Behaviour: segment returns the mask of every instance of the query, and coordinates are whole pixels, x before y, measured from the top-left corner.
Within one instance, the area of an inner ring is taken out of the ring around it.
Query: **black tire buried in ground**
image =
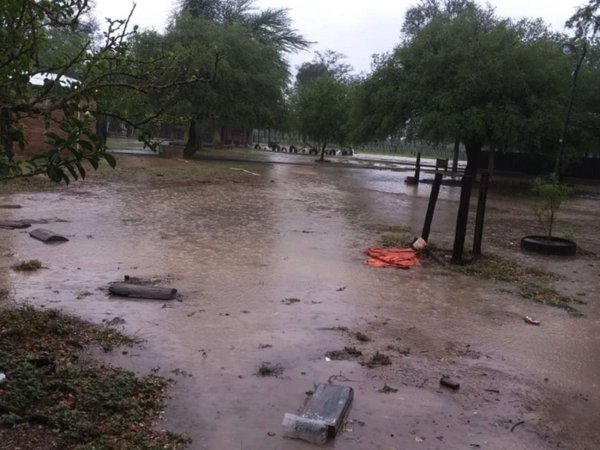
[[[569,240],[561,238],[544,236],[533,235],[531,236],[527,236],[521,239],[521,248],[524,250],[537,253],[550,255],[565,256],[575,256],[576,254],[577,248],[575,243]]]

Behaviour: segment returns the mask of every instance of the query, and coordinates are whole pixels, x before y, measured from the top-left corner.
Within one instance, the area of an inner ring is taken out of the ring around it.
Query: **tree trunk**
[[[458,163],[460,144],[460,140],[461,139],[457,138],[455,139],[452,169],[452,173],[456,173],[458,169]]]
[[[324,161],[325,150],[326,148],[327,143],[324,143],[321,150],[321,155],[319,161]]]
[[[483,144],[480,140],[466,140],[464,143],[467,156],[467,166],[462,179],[461,188],[461,194],[456,226],[454,244],[453,248],[452,263],[459,264],[463,262],[463,253],[468,221],[469,204],[470,200],[472,185],[475,179],[477,171],[478,160]]]
[[[488,186],[490,174],[489,172],[481,174],[479,189],[479,198],[477,208],[474,236],[473,249],[472,253],[474,258],[478,258],[482,255],[481,249],[483,237],[483,233],[485,214]]]
[[[188,159],[192,157],[201,147],[201,140],[202,138],[199,132],[196,120],[191,118],[189,125],[188,140],[184,149],[183,154],[184,158]]]
[[[479,140],[470,140],[464,142],[467,159],[467,165],[465,171],[465,175],[468,174],[474,177],[476,176],[479,157],[483,146],[483,142]]]

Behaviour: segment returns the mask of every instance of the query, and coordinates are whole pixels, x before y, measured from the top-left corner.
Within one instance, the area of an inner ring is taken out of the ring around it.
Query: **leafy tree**
[[[294,126],[303,136],[303,141],[312,140],[316,143],[321,152],[320,161],[324,160],[324,156],[327,144],[333,142],[342,145],[346,142],[348,135],[347,128],[348,124],[350,100],[353,90],[352,86],[355,80],[351,75],[352,67],[343,61],[345,57],[343,54],[330,50],[322,52],[316,52],[312,61],[304,63],[299,67],[293,88],[291,101],[293,113]]]
[[[453,19],[436,18],[416,36],[410,44],[399,49],[398,55],[403,64],[407,84],[410,88],[409,99],[412,115],[409,130],[414,136],[436,142],[459,138],[465,146],[467,161],[457,224],[453,256],[455,262],[461,261],[467,222],[471,182],[476,174],[479,155],[484,145],[499,148],[506,148],[517,143],[522,136],[532,136],[530,125],[554,132],[544,137],[556,136],[559,128],[546,119],[559,117],[561,87],[552,81],[554,72],[548,64],[550,60],[541,60],[533,47],[524,44],[515,30],[501,22],[491,25],[487,20],[481,21],[479,14],[467,12]]]
[[[327,75],[341,81],[350,81],[352,68],[349,64],[343,62],[345,55],[332,50],[327,50],[323,52],[316,51],[313,61],[303,63],[298,69],[296,76],[295,84],[296,89],[300,89],[307,86],[320,77]]]
[[[202,135],[205,131],[235,126],[240,128],[269,127],[277,123],[279,114],[285,109],[285,91],[289,73],[285,53],[306,47],[309,43],[293,29],[286,10],[282,9],[255,10],[251,0],[231,0],[209,1],[185,0],[180,3],[181,9],[169,27],[166,37],[175,54],[187,49],[191,55],[188,65],[195,66],[209,60],[214,61],[214,82],[210,87],[201,86],[193,90],[180,91],[180,101],[176,110],[180,117],[186,117],[189,121],[189,136],[183,156],[190,157],[200,148]]]
[[[565,154],[572,156],[579,150],[585,152],[597,148],[600,138],[597,125],[600,117],[600,99],[598,87],[600,80],[600,63],[597,34],[600,30],[600,0],[590,0],[588,4],[578,8],[575,14],[566,22],[566,26],[575,32],[573,43],[563,44],[574,57],[573,71],[570,78],[570,94],[561,140],[560,147],[556,160],[555,171],[560,181],[563,179],[565,166],[564,159],[569,159]],[[578,83],[582,86],[577,90]],[[585,97],[580,93],[585,92]]]
[[[384,139],[390,136],[399,137],[404,135],[406,122],[409,118],[410,109],[406,103],[406,99],[402,94],[403,73],[400,69],[400,62],[385,53],[384,55],[374,55],[372,74],[356,85],[352,99],[349,116],[350,140],[355,143],[364,143],[376,139]]]
[[[114,167],[114,157],[106,151],[103,140],[95,131],[95,117],[100,115],[119,118],[137,126],[150,123],[158,114],[153,111],[144,111],[133,114],[123,114],[118,99],[132,92],[145,95],[153,95],[175,85],[199,81],[194,73],[178,72],[178,62],[173,60],[153,61],[136,61],[131,58],[128,41],[137,30],[128,30],[129,19],[108,21],[108,27],[101,42],[96,44],[92,33],[86,32],[81,23],[91,9],[87,0],[4,0],[0,5],[0,171],[9,177],[45,174],[52,180],[69,182],[71,178],[85,177],[86,172],[83,163],[87,162],[96,168],[102,158]],[[22,149],[26,144],[21,122],[28,116],[43,119],[46,141],[50,149],[27,160],[15,159],[14,142]],[[59,51],[53,51],[53,39],[67,36],[72,37]],[[33,86],[29,80],[36,76],[45,80],[42,86]],[[65,74],[73,74],[77,78],[67,78]],[[168,80],[164,85],[160,79]]]
[[[255,39],[273,44],[283,53],[287,53],[306,48],[310,43],[293,28],[286,9],[276,8],[269,8],[259,11],[254,5],[254,0],[180,0],[181,12],[188,13],[194,17],[201,18],[226,25],[241,25],[246,28]]]
[[[342,145],[346,138],[346,129],[349,105],[349,86],[342,81],[330,75],[322,75],[296,93],[295,106],[298,128],[300,132],[317,142],[320,147],[321,153],[320,160],[323,161],[326,147],[328,143],[335,142]]]
[[[556,148],[565,104],[565,90],[560,78],[569,71],[568,64],[561,57],[556,41],[539,30],[526,34],[534,27],[521,23],[518,27],[510,22],[496,19],[491,9],[483,9],[469,2],[446,2],[446,12],[440,11],[438,1],[424,2],[433,8],[406,29],[412,33],[375,71],[359,90],[357,115],[366,114],[365,126],[355,127],[365,139],[371,124],[378,135],[403,133],[409,138],[441,143],[459,139],[464,144],[468,158],[457,222],[453,260],[461,262],[466,229],[471,185],[476,173],[479,154],[484,145],[502,149],[527,146]],[[461,6],[449,12],[447,6],[452,4]]]
[[[593,41],[600,30],[600,0],[589,0],[588,4],[577,9],[576,13],[567,21],[566,25],[575,31],[577,38],[586,38]]]
[[[99,25],[95,18],[88,11],[71,27],[51,27],[46,30],[46,36],[39,51],[37,64],[44,67],[54,67],[63,66],[75,58],[82,48],[89,44],[90,50],[96,50],[101,43],[101,36],[99,30]],[[73,77],[77,77],[80,67],[73,65],[65,75]]]
[[[177,93],[178,101],[174,107],[170,109],[170,117],[179,117],[180,121],[188,121],[189,127],[188,141],[183,156],[190,157],[200,148],[202,136],[205,132],[226,127],[251,128],[255,126],[272,124],[276,119],[275,112],[279,111],[288,77],[287,67],[278,48],[272,43],[255,40],[246,27],[239,24],[227,25],[182,13],[171,24],[165,37],[165,44],[170,52],[189,55],[185,66],[212,68],[212,84],[181,89]]]
[[[472,0],[421,0],[418,4],[408,9],[405,14],[402,31],[409,40],[424,28],[436,17],[443,17],[450,20],[457,18],[460,15],[466,13],[476,15],[482,23],[492,24],[495,20],[493,10],[489,8],[485,9],[480,8],[478,4]]]

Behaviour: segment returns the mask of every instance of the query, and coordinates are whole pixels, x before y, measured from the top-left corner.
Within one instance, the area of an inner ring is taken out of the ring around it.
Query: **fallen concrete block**
[[[177,293],[177,289],[171,288],[149,286],[120,282],[115,282],[108,287],[111,294],[136,298],[140,298],[164,300],[172,300]]]
[[[50,230],[46,229],[40,228],[33,230],[28,234],[32,237],[46,243],[59,242],[65,242],[70,240],[62,235],[57,234]]]
[[[286,413],[283,420],[284,436],[291,438],[304,440],[319,445],[325,444],[328,438],[334,438],[339,431],[349,410],[353,397],[353,391],[352,387],[328,384],[319,384],[299,415]]]
[[[0,220],[0,228],[9,229],[18,229],[27,228],[31,226],[31,223],[23,220]]]

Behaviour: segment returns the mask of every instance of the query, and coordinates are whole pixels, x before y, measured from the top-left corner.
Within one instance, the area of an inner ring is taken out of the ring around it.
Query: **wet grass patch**
[[[494,255],[485,255],[473,262],[462,265],[450,265],[451,251],[435,249],[436,259],[442,258],[451,272],[458,272],[465,275],[478,278],[511,284],[517,287],[516,291],[521,297],[542,304],[563,309],[574,316],[584,316],[581,312],[576,309],[574,305],[580,305],[586,303],[576,298],[561,294],[552,287],[546,287],[541,285],[550,283],[559,279],[557,274],[533,267],[524,266],[516,262]],[[432,249],[424,251],[424,255],[426,259],[431,253]]]
[[[394,393],[398,392],[398,389],[387,385],[388,384],[384,384],[384,386],[378,390],[379,393],[383,393],[387,394]]]
[[[524,298],[542,304],[562,309],[577,317],[584,315],[573,306],[586,303],[582,301],[560,293],[551,287],[542,286],[558,279],[558,274],[535,268],[523,266],[515,262],[493,255],[486,255],[474,263],[462,266],[452,266],[452,269],[469,276],[513,284],[517,286],[519,294]]]
[[[216,164],[203,165],[197,162],[193,162],[183,165],[157,165],[137,167],[126,166],[122,167],[117,166],[112,176],[124,178],[131,181],[142,181],[152,177],[154,182],[167,183],[178,181],[210,183],[240,178],[242,176],[237,172],[233,171],[226,167]],[[107,170],[101,175],[110,177],[110,173]]]
[[[370,368],[374,368],[384,366],[391,365],[391,359],[386,355],[377,351],[368,361],[361,363],[365,365]]]
[[[354,336],[358,341],[363,342],[370,342],[371,340],[371,338],[367,335],[359,331],[354,333]]]
[[[88,179],[104,182],[108,181],[120,183],[140,183],[159,186],[184,184],[188,185],[201,184],[215,184],[248,180],[248,176],[242,172],[230,170],[231,163],[215,161],[201,161],[165,158],[154,156],[135,156],[118,154],[117,159],[117,166],[113,169],[106,164],[101,164],[98,171],[88,171]]]
[[[586,304],[586,302],[573,297],[561,294],[552,288],[529,284],[521,286],[519,292],[522,297],[534,301],[538,303],[555,307],[565,310],[570,314],[577,317],[584,316],[581,312],[576,309],[573,305],[579,305]]]
[[[394,226],[376,225],[375,228],[379,235],[377,239],[377,246],[384,247],[405,248],[410,246],[414,238],[414,233],[409,228],[401,226]]]
[[[0,371],[6,374],[7,380],[0,387],[0,429],[3,444],[10,448],[20,447],[24,441],[33,448],[90,449],[144,449],[159,448],[178,449],[187,445],[189,439],[169,433],[157,431],[153,426],[166,400],[167,380],[156,376],[138,377],[132,372],[101,364],[81,355],[82,349],[96,345],[106,347],[132,345],[140,342],[108,327],[94,325],[54,310],[41,310],[26,306],[0,310]]]
[[[0,190],[3,195],[25,192],[38,192],[55,189],[62,185],[51,181],[43,175],[39,175],[37,176],[25,177],[9,179],[0,179]]]
[[[461,266],[453,266],[453,269],[467,275],[496,281],[525,283],[534,280],[552,281],[558,278],[556,274],[539,269],[530,267],[525,267],[513,261],[493,255],[484,255],[474,263]]]
[[[36,271],[42,268],[42,264],[40,260],[35,259],[33,260],[23,261],[12,266],[12,269],[16,271],[20,271],[29,272]]]
[[[377,243],[379,247],[394,248],[406,248],[410,246],[413,240],[412,234],[406,233],[386,233],[379,236]]]
[[[362,356],[362,352],[354,347],[350,347],[347,346],[342,350],[327,351],[324,355],[332,360],[348,360],[357,358]]]
[[[283,367],[279,364],[273,364],[269,362],[262,362],[257,370],[256,375],[260,377],[276,377],[280,376],[283,372]]]

